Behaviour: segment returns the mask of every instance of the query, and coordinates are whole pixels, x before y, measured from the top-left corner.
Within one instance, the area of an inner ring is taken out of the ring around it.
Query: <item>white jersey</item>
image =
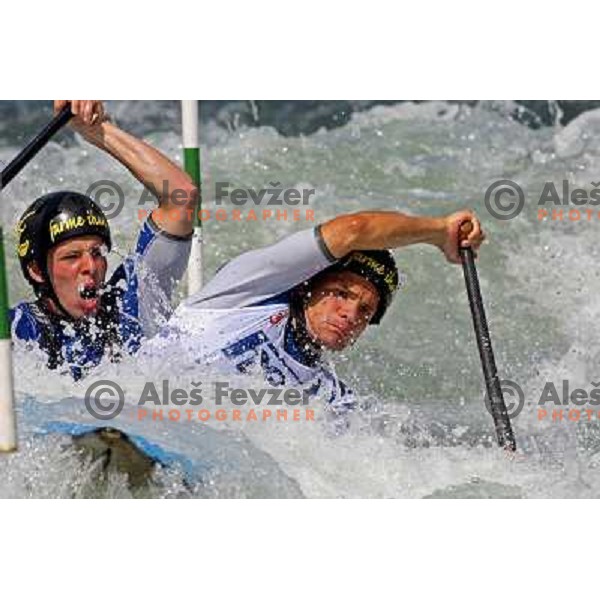
[[[320,228],[294,234],[271,246],[245,253],[225,265],[200,292],[183,303],[176,311],[168,325],[146,350],[153,354],[160,345],[169,353],[169,360],[190,359],[199,364],[209,365],[221,373],[245,373],[260,368],[265,378],[271,385],[301,387],[315,394],[324,395],[335,408],[350,408],[355,402],[351,391],[338,379],[331,364],[324,359],[308,361],[296,343],[289,327],[291,290],[337,261],[328,251],[321,237]]]

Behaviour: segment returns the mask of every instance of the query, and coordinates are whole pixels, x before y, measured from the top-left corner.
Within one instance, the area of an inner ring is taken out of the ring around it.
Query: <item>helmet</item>
[[[317,275],[319,276],[329,273],[335,273],[343,271],[349,271],[366,279],[376,287],[379,293],[379,302],[377,310],[369,324],[379,324],[383,316],[390,305],[397,290],[403,283],[404,278],[400,276],[397,266],[392,254],[389,250],[360,250],[351,252],[343,257],[335,264]]]
[[[53,247],[66,240],[87,235],[98,235],[110,252],[111,246],[110,228],[104,213],[92,199],[80,193],[69,191],[61,191],[41,196],[23,213],[16,227],[17,237],[17,251],[24,276],[33,286],[38,295],[50,285],[47,270],[47,253]],[[28,266],[35,261],[42,272],[46,281],[43,286],[29,275]]]

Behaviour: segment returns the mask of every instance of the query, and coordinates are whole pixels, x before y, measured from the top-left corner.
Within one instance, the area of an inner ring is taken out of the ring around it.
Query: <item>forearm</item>
[[[177,165],[157,150],[148,144],[138,139],[108,122],[104,122],[86,135],[86,140],[111,155],[122,164],[146,187],[156,195],[162,208],[167,210],[171,208],[186,208],[195,202],[196,190],[189,176]]]
[[[323,224],[321,231],[325,243],[330,251],[337,259],[352,251],[373,249],[396,248],[418,243],[429,243],[439,247],[444,242],[446,226],[445,218],[412,216],[397,212],[369,212],[368,211],[339,216]]]

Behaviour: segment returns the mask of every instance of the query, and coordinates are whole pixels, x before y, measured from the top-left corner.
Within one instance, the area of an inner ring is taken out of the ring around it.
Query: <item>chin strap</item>
[[[323,352],[323,348],[321,344],[311,336],[307,325],[305,316],[306,290],[303,288],[293,293],[290,305],[290,317],[287,328],[286,335],[287,340],[293,344],[297,351],[301,353],[304,362],[308,364],[314,364],[320,360]]]
[[[70,322],[74,322],[76,321],[61,303],[50,281],[48,274],[44,268],[44,282],[37,287],[36,292],[38,299],[42,302],[51,300],[54,304],[59,313],[58,315],[60,318]]]

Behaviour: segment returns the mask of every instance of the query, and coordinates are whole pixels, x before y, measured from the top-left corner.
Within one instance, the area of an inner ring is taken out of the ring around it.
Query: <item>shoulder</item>
[[[151,216],[145,220],[140,229],[138,236],[135,250],[135,254],[139,256],[145,256],[150,248],[156,240],[161,240],[168,243],[175,244],[179,243],[184,244],[191,244],[192,234],[184,236],[179,236],[169,233],[162,229],[154,222]]]

